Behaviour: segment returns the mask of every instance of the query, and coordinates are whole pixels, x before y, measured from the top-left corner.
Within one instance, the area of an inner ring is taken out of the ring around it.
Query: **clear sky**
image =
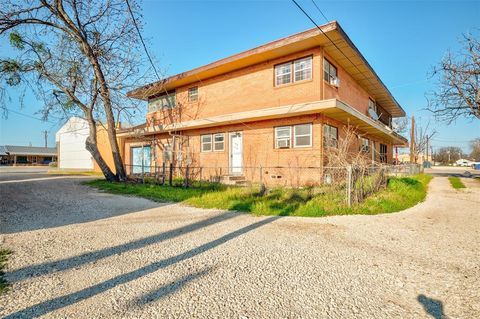
[[[427,105],[425,93],[434,88],[434,83],[428,79],[427,74],[449,49],[456,50],[460,47],[458,41],[462,34],[475,31],[480,35],[480,1],[327,1],[315,0],[329,20],[337,20],[409,115],[414,113],[418,121],[426,123],[429,119],[438,132],[433,141],[433,147],[449,145],[459,146],[468,152],[468,141],[475,137],[480,137],[480,120],[468,121],[462,119],[449,126],[435,122],[430,113],[423,110]],[[149,51],[155,56],[156,63],[165,75],[172,75],[190,69],[291,34],[311,28],[312,24],[291,1],[173,1],[145,0],[143,4],[145,27],[143,33],[148,40]],[[53,118],[47,123],[10,112],[7,119],[0,119],[0,144],[43,145],[43,130],[50,131],[49,144],[54,145],[54,134],[61,125]],[[8,108],[33,116],[40,106],[34,97],[27,95],[25,107],[20,110],[18,101],[14,98]],[[298,1],[319,24],[326,22],[314,6],[311,0]]]

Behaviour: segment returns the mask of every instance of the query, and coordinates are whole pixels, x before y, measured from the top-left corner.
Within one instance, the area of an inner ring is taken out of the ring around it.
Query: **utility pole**
[[[45,148],[48,147],[47,144],[48,131],[44,130],[46,131],[42,131],[42,132],[44,135],[44,140]]]
[[[426,138],[426,161],[429,161],[429,156],[428,158],[429,152],[429,137],[427,133]]]
[[[415,120],[414,115],[412,115],[411,126],[411,130],[410,149],[410,163],[413,163],[417,162],[415,160]]]

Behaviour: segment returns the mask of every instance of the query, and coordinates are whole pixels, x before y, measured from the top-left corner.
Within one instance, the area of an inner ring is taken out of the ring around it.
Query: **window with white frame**
[[[299,124],[301,125],[297,125],[293,126],[294,136],[294,147],[311,147],[312,145],[312,124]]]
[[[310,80],[312,77],[312,57],[310,56],[283,63],[275,66],[275,86],[280,86],[286,84],[307,80]]]
[[[291,83],[291,62],[287,62],[289,63],[286,63],[275,66],[275,73],[276,81],[275,79],[276,86]]]
[[[223,151],[224,149],[224,142],[225,138],[224,133],[215,133],[217,134],[213,134],[214,147],[213,148],[214,151]]]
[[[376,112],[377,112],[377,109],[375,101],[370,98],[369,97],[368,108],[370,109]]]
[[[206,134],[208,135],[201,135],[201,151],[204,152],[208,152],[212,151],[212,135],[210,134]]]
[[[363,137],[359,137],[360,141],[360,151],[363,152],[369,152],[369,141],[368,139]]]
[[[282,127],[276,127],[275,130],[275,147],[278,148],[290,148],[291,142],[291,127],[289,126],[284,126]]]
[[[275,148],[279,149],[295,147],[294,148],[308,147],[312,147],[312,126],[311,122],[306,124],[301,124],[290,126],[275,127]],[[292,131],[293,133],[293,144],[292,141]]]
[[[326,59],[324,59],[324,80],[328,82],[329,83],[333,83],[333,82],[337,77],[337,68]]]
[[[300,59],[294,61],[294,80],[295,82],[300,81],[307,80],[311,79],[312,75],[312,57],[308,57]]]
[[[224,133],[217,133],[213,134],[209,134],[201,135],[201,151],[203,152],[220,151],[224,151],[225,143],[225,137]]]
[[[198,100],[198,87],[196,86],[188,89],[188,100],[189,102],[193,102]]]
[[[323,135],[324,143],[324,147],[335,147],[335,149],[338,145],[338,128],[327,124],[324,124],[323,128],[324,137]]]

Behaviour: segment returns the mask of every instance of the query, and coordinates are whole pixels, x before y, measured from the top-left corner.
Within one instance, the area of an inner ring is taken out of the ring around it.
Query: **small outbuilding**
[[[42,147],[24,146],[6,145],[4,146],[0,146],[0,164],[3,165],[47,165],[52,162],[56,162],[57,158],[57,148]]]
[[[86,140],[89,135],[89,127],[88,123],[85,119],[77,117],[71,117],[60,129],[56,134],[56,140],[58,151],[58,167],[62,169],[75,169],[94,170],[94,161],[89,151],[86,150],[85,144]]]

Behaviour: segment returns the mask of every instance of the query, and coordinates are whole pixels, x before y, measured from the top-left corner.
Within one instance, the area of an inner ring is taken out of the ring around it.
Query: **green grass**
[[[453,188],[457,189],[466,188],[466,187],[463,183],[459,177],[451,176],[447,178],[450,182]]]
[[[0,294],[7,290],[8,288],[8,284],[6,280],[4,278],[4,274],[3,270],[5,266],[8,259],[8,256],[12,253],[10,250],[4,249],[0,249]]]
[[[335,193],[319,188],[293,189],[280,188],[272,189],[266,194],[262,195],[259,187],[235,187],[212,183],[205,183],[188,188],[142,184],[111,183],[104,180],[100,180],[85,182],[85,184],[105,190],[111,193],[133,195],[159,201],[183,202],[189,205],[202,208],[211,208],[247,212],[258,215],[301,216],[317,217],[321,216],[355,214],[374,214],[396,212],[412,206],[425,199],[428,184],[432,177],[425,174],[421,174],[410,177],[398,177],[390,178],[386,188],[369,196],[364,202],[348,207],[345,203],[344,189],[340,189]]]

